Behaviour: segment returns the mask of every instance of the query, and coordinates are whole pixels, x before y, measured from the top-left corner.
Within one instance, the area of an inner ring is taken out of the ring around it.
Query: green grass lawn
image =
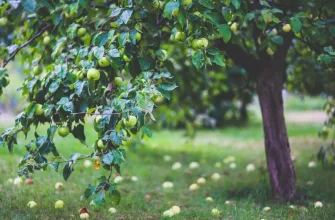
[[[210,214],[213,208],[219,209],[221,213],[219,219],[334,219],[335,213],[335,176],[332,171],[324,170],[319,166],[315,168],[307,168],[308,161],[315,160],[314,156],[321,144],[316,135],[320,125],[305,124],[300,126],[292,124],[288,125],[292,149],[292,155],[296,156],[297,183],[299,191],[307,197],[294,205],[298,208],[294,210],[287,208],[290,204],[275,202],[271,198],[265,164],[261,124],[254,123],[246,127],[232,127],[224,129],[199,131],[194,140],[190,140],[183,136],[184,131],[166,131],[154,132],[154,137],[136,148],[127,148],[127,161],[122,170],[124,180],[118,187],[122,195],[121,204],[116,207],[117,213],[113,215],[108,213],[109,206],[99,211],[89,206],[89,201],[81,200],[81,196],[88,183],[93,182],[102,175],[108,175],[105,171],[84,167],[82,162],[78,161],[75,167],[75,171],[66,183],[63,179],[61,173],[57,173],[51,169],[43,172],[38,172],[33,176],[34,184],[19,187],[6,183],[7,179],[16,177],[18,160],[25,154],[24,146],[17,146],[12,154],[7,153],[6,148],[0,147],[0,219],[79,219],[78,210],[82,207],[88,207],[91,212],[90,219],[160,219],[164,211],[175,205],[181,206],[181,213],[172,219],[216,219]],[[88,154],[93,150],[82,145],[76,140],[69,136],[65,138],[56,137],[56,142],[60,151],[67,157],[74,152]],[[196,191],[190,191],[188,187],[200,177],[205,177],[207,181]],[[237,169],[232,169],[221,161],[229,155],[236,157]],[[95,140],[95,132],[91,128],[86,130],[89,145]],[[54,206],[55,200],[64,200],[65,205],[63,210],[55,210]],[[65,186],[65,191],[57,192],[54,188],[55,182],[63,182]],[[166,181],[174,182],[174,189],[164,190],[161,184]],[[250,163],[256,164],[256,171],[249,173],[245,172],[245,167]],[[200,168],[191,171],[188,166],[191,161],[199,162]],[[171,170],[172,164],[177,161],[182,163],[183,167],[179,170]],[[39,205],[34,209],[29,209],[26,204],[32,199]],[[318,200],[324,203],[324,208],[315,209],[312,204]],[[216,172],[221,174],[221,179],[217,181],[211,180],[210,176]],[[172,159],[168,162],[163,160],[163,155],[170,155]],[[135,182],[130,181],[130,176],[137,176],[139,180]],[[266,206],[272,207],[270,211],[266,212],[261,211]],[[218,162],[222,162],[222,168],[218,168],[213,165]],[[215,200],[211,203],[204,200],[209,196]],[[225,205],[226,200],[234,201],[232,205]],[[307,181],[314,181],[312,186],[307,185]],[[307,211],[301,210],[301,206],[307,207]],[[1,133],[5,128],[0,128]]]

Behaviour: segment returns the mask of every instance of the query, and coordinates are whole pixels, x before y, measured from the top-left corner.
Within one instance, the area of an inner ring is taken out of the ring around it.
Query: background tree
[[[333,42],[334,34],[333,16],[334,1],[243,1],[239,0],[223,1],[191,0],[151,1],[146,0],[130,1],[119,1],[114,4],[103,0],[89,1],[25,0],[7,3],[2,2],[0,9],[1,42],[4,42],[0,51],[4,67],[19,54],[27,76],[24,80],[21,90],[31,104],[16,117],[16,126],[5,131],[0,138],[0,142],[6,143],[10,152],[17,141],[17,135],[20,131],[27,135],[32,126],[37,126],[41,123],[50,123],[46,136],[41,136],[35,132],[35,139],[26,145],[28,153],[24,156],[20,164],[19,175],[27,175],[37,169],[45,169],[47,164],[58,170],[59,163],[65,163],[62,174],[66,180],[74,169],[75,161],[89,157],[96,158],[95,166],[98,170],[100,166],[111,172],[106,177],[102,177],[97,185],[88,187],[84,196],[89,197],[94,194],[94,202],[102,205],[105,200],[105,192],[109,191],[115,198],[119,197],[114,185],[109,181],[113,169],[120,173],[120,166],[126,156],[121,147],[133,133],[138,133],[142,127],[142,136],[151,136],[151,130],[144,123],[153,118],[154,101],[160,96],[170,99],[170,92],[177,87],[171,80],[178,69],[172,58],[189,60],[197,71],[219,71],[214,78],[220,79],[220,68],[207,66],[214,64],[223,68],[228,67],[225,73],[233,72],[233,66],[238,66],[240,72],[249,74],[235,83],[243,86],[255,84],[262,112],[267,162],[273,194],[276,199],[296,200],[295,173],[291,158],[283,110],[282,90],[286,79],[286,71],[291,57],[289,52],[299,47],[308,50],[320,50]],[[94,153],[85,156],[75,153],[68,160],[58,153],[53,137],[57,129],[61,137],[71,133],[85,145],[84,124],[86,115],[98,115],[95,119],[95,127],[99,137],[93,145]],[[180,40],[187,48],[187,56],[176,56],[174,52],[164,51],[164,45],[175,44]],[[6,70],[2,69],[0,75],[2,88],[8,83]],[[189,85],[203,84],[196,77],[191,77]],[[242,101],[245,95],[232,92],[232,98],[239,97]],[[55,155],[53,159],[47,158],[48,153]],[[218,105],[218,99],[208,100]],[[232,82],[235,75],[229,77],[228,82]],[[298,56],[303,60],[308,56]],[[215,89],[214,84],[208,89]]]

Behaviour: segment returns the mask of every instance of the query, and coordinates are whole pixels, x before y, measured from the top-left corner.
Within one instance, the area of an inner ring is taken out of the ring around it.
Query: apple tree
[[[110,182],[112,171],[120,173],[120,167],[126,156],[122,146],[133,133],[141,132],[143,136],[151,136],[151,131],[145,124],[150,120],[155,120],[152,113],[155,107],[154,101],[162,95],[169,100],[171,91],[177,88],[172,79],[178,67],[174,61],[174,52],[169,54],[163,45],[175,45],[179,42],[186,46],[188,55],[177,58],[190,62],[194,68],[200,72],[210,69],[211,65],[225,68],[228,60],[245,71],[249,76],[239,81],[240,85],[245,85],[247,80],[255,84],[262,111],[266,156],[272,190],[274,198],[284,200],[296,200],[295,172],[290,155],[290,147],[285,124],[281,91],[285,83],[290,53],[298,44],[308,51],[329,46],[334,40],[334,1],[301,0],[297,1],[282,0],[266,1],[226,0],[172,0],[168,1],[148,0],[121,0],[117,1],[97,0],[92,1],[84,0],[73,1],[67,0],[19,0],[0,3],[0,31],[1,47],[0,52],[4,67],[15,58],[23,65],[26,76],[23,80],[21,91],[31,104],[15,118],[16,126],[8,129],[1,135],[0,142],[7,145],[10,152],[17,143],[17,134],[21,132],[27,135],[31,129],[45,122],[49,127],[45,134],[38,134],[35,129],[35,139],[26,145],[27,153],[20,162],[19,175],[27,175],[35,170],[46,169],[47,165],[57,170],[60,164],[64,164],[63,175],[66,180],[74,170],[76,161],[91,157],[95,159],[95,168],[105,168],[109,174],[101,178],[99,184],[89,187],[85,193],[86,198],[93,195],[97,204],[103,204],[106,191],[116,196],[115,185]],[[86,145],[94,145],[92,155],[82,155],[76,152],[69,158],[64,158],[58,150],[53,138],[56,132],[63,137],[69,133]],[[95,116],[94,124],[98,137],[95,143],[87,143],[84,133],[86,116]],[[8,75],[5,69],[1,69],[1,80]],[[56,159],[48,160],[47,154],[53,154]],[[189,79],[191,85],[197,78]],[[300,58],[309,59],[305,55]]]

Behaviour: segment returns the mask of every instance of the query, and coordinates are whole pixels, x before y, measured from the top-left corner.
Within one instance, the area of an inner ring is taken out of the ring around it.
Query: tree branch
[[[10,61],[14,59],[17,53],[22,49],[28,45],[32,42],[38,37],[43,34],[46,30],[47,29],[52,26],[50,25],[52,24],[48,24],[40,30],[36,35],[31,38],[25,43],[23,44],[15,50],[9,58],[4,62],[3,67],[4,68]]]
[[[222,39],[221,40],[217,40],[215,43],[216,47],[227,54],[227,56],[231,58],[236,64],[242,67],[249,73],[254,75],[258,73],[261,68],[261,64],[259,60],[257,59],[252,55],[245,51],[240,47],[239,46],[232,43],[224,43]]]

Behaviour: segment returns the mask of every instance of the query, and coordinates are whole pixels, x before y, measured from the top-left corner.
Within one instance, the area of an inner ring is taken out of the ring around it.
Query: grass
[[[307,196],[306,200],[298,201],[297,207],[305,206],[309,211],[303,211],[298,208],[294,211],[288,208],[289,204],[276,202],[272,200],[266,173],[261,124],[254,123],[245,127],[233,127],[217,130],[205,130],[198,133],[195,140],[191,141],[183,136],[183,131],[165,131],[155,132],[152,139],[144,142],[140,147],[127,149],[127,162],[122,169],[124,180],[119,187],[122,197],[121,204],[117,207],[117,213],[112,216],[107,211],[110,206],[98,211],[88,205],[90,201],[81,200],[81,196],[88,183],[92,182],[102,175],[107,175],[104,171],[92,168],[85,168],[81,162],[76,163],[75,171],[67,183],[62,179],[62,175],[50,169],[43,172],[36,172],[33,177],[34,185],[23,185],[19,187],[7,183],[7,179],[16,177],[18,160],[25,154],[24,146],[17,146],[12,155],[4,148],[0,147],[0,219],[79,219],[77,211],[82,207],[89,207],[92,213],[90,219],[162,219],[162,213],[174,205],[180,206],[182,211],[172,219],[216,219],[210,215],[212,208],[218,208],[221,212],[220,219],[333,219],[335,212],[335,195],[334,191],[335,183],[334,173],[318,167],[311,169],[306,166],[322,143],[315,137],[320,125],[306,124],[302,126],[292,124],[288,125],[293,155],[297,156],[296,166],[297,174],[297,185],[300,192]],[[91,149],[85,147],[71,137],[61,138],[57,136],[56,141],[60,150],[67,158],[72,152],[90,153]],[[237,167],[234,171],[226,165],[222,163],[222,159],[230,155],[235,156]],[[205,177],[207,182],[196,191],[191,191],[187,188],[200,177]],[[174,188],[170,190],[164,190],[161,185],[165,180],[174,182]],[[95,132],[90,127],[86,132],[89,144],[95,139]],[[55,210],[54,202],[60,199],[65,202],[64,210]],[[245,172],[245,166],[250,163],[256,164],[257,170],[251,173]],[[54,188],[55,182],[64,182],[65,191],[57,192]],[[200,163],[200,169],[190,170],[187,165],[194,160]],[[177,161],[181,162],[183,166],[181,170],[173,171],[170,166]],[[215,172],[221,173],[221,179],[216,182],[209,178]],[[36,209],[29,209],[26,205],[31,200],[36,201],[38,205]],[[315,209],[312,204],[316,201],[322,201],[325,206],[320,209]],[[209,195],[215,200],[211,204],[204,200]],[[170,155],[172,160],[168,162],[163,160],[163,155]],[[264,206],[272,207],[270,212],[261,212]],[[139,182],[130,181],[130,176],[138,176]],[[221,162],[223,167],[217,168],[213,165],[217,162]],[[233,205],[225,205],[226,200],[234,201]],[[312,186],[306,185],[307,181],[314,181]]]
[[[294,94],[288,93],[285,100],[285,109],[288,111],[308,111],[315,110],[313,111],[319,110],[317,111],[322,111],[323,106],[325,103],[325,98],[324,98],[320,96],[305,96],[297,94]]]

